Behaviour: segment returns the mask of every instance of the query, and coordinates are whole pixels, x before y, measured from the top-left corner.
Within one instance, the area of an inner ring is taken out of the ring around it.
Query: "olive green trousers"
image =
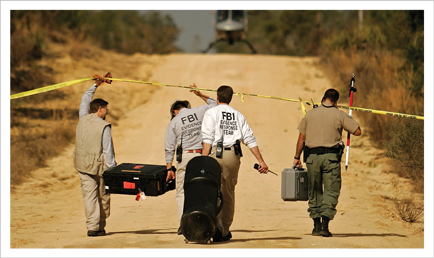
[[[338,155],[334,153],[321,154],[323,155],[312,154],[306,159],[306,164],[308,172],[309,190],[308,210],[311,218],[318,218],[322,216],[328,217],[331,221],[333,219],[336,213],[336,208],[341,187],[341,168],[340,161],[338,161]]]

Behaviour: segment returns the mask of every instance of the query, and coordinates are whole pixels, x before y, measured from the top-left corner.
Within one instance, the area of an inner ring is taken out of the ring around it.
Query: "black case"
[[[139,189],[144,192],[146,196],[156,196],[161,195],[168,191],[175,189],[176,186],[174,178],[170,183],[166,183],[167,173],[167,167],[163,165],[135,164],[137,163],[123,163],[119,165],[104,171],[103,176],[106,193],[119,194],[135,195],[139,193]],[[172,167],[173,171],[177,170],[173,167]]]
[[[221,166],[215,159],[207,156],[196,156],[187,163],[184,184],[184,206],[183,215],[181,219],[181,229],[187,243],[189,241],[203,243],[209,243],[216,231],[217,227],[217,221],[216,217],[222,208],[223,202],[222,195],[220,191],[221,179]]]

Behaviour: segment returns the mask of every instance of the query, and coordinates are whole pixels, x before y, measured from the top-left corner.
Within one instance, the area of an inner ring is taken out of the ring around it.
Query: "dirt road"
[[[315,237],[310,235],[313,224],[307,214],[307,202],[285,202],[280,199],[280,171],[291,166],[298,134],[297,126],[302,117],[300,103],[252,97],[246,97],[244,103],[239,96],[234,96],[231,105],[243,113],[254,133],[263,156],[270,169],[279,175],[261,175],[252,168],[256,160],[247,147],[243,146],[243,156],[236,193],[236,211],[232,229],[233,239],[225,243],[207,245],[185,244],[183,236],[176,235],[178,224],[174,191],[145,200],[135,201],[135,195],[112,195],[111,214],[106,227],[108,235],[104,237],[88,238],[86,234],[84,210],[78,176],[72,165],[73,144],[63,153],[49,162],[49,167],[37,170],[30,181],[16,188],[10,198],[10,251],[21,255],[50,254],[58,256],[82,253],[86,256],[96,255],[115,256],[179,256],[183,255],[222,256],[223,251],[233,255],[265,256],[315,256],[323,248],[340,248],[323,256],[340,254],[346,256],[367,253],[379,256],[378,248],[386,248],[389,255],[407,253],[411,256],[424,249],[424,219],[412,224],[406,223],[399,219],[392,199],[409,193],[408,182],[395,176],[387,164],[383,154],[371,146],[366,135],[353,139],[349,171],[342,170],[343,186],[336,217],[331,223],[332,238]],[[224,84],[232,86],[236,92],[252,93],[298,99],[319,101],[326,89],[332,87],[320,69],[315,65],[316,59],[272,56],[226,55],[195,55],[178,54],[159,57],[159,65],[152,69],[150,81],[186,85],[196,83],[199,87],[215,89]],[[158,87],[147,103],[138,105],[119,120],[112,130],[117,163],[132,162],[152,164],[164,164],[164,134],[170,119],[169,106],[174,99],[188,99],[194,107],[205,103],[186,89]],[[111,111],[124,104],[129,100],[114,102],[110,99],[120,87],[115,82],[98,90],[99,95],[109,100]],[[423,201],[423,197],[412,194],[415,201]],[[83,85],[78,91],[83,92],[91,85]],[[396,248],[410,248],[410,250],[393,250]],[[203,92],[209,95],[215,98],[215,93]],[[348,252],[347,248],[361,248]],[[137,90],[128,95],[141,93]],[[215,250],[206,251],[202,248]]]

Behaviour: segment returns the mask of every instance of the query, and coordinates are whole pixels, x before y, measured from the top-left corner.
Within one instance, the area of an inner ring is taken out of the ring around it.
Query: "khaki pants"
[[[105,194],[105,185],[102,176],[96,175],[92,175],[84,173],[79,172],[79,177],[80,177],[82,193],[84,201],[84,205],[86,218],[86,226],[88,230],[96,231],[105,229],[106,224],[106,218],[108,218],[110,214],[110,194]]]
[[[177,163],[177,170],[175,174],[176,180],[176,193],[175,198],[178,210],[178,221],[181,221],[181,218],[183,214],[184,200],[184,189],[185,173],[186,167],[189,161],[193,158],[197,156],[201,156],[201,153],[191,153],[183,152],[182,157],[182,161]]]
[[[306,164],[308,171],[308,177],[310,192],[308,204],[309,206],[308,210],[311,218],[318,218],[322,216],[325,216],[332,220],[336,213],[336,208],[341,187],[341,167],[336,154],[334,153],[327,154],[319,155],[313,154],[309,155]]]
[[[223,206],[221,212],[217,216],[217,226],[222,233],[223,236],[226,236],[229,232],[229,228],[233,222],[235,207],[235,187],[237,183],[239,169],[240,167],[240,156],[234,153],[234,149],[232,146],[230,150],[224,150],[223,153],[222,158],[216,158],[215,147],[213,147],[209,156],[215,158],[222,167],[221,190],[223,197]]]

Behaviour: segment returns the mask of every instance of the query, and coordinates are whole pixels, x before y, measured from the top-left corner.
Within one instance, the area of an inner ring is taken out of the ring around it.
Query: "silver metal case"
[[[285,201],[307,201],[309,192],[308,189],[308,180],[307,169],[302,168],[300,170],[292,168],[285,168],[282,173],[281,190],[281,198]]]

